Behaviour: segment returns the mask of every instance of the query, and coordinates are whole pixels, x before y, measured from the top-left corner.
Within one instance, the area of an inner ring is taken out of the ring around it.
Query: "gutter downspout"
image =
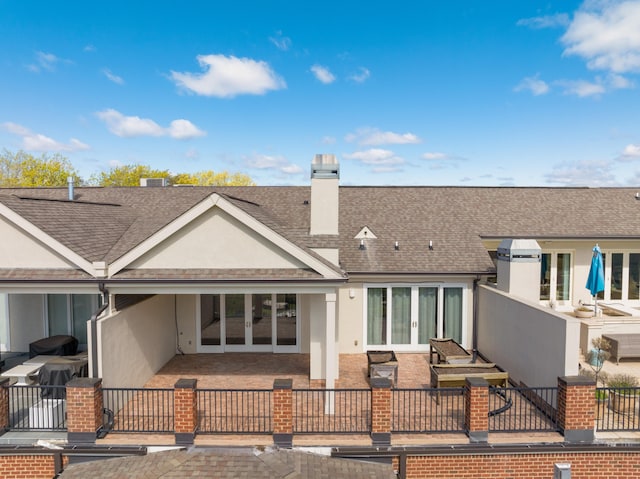
[[[100,282],[99,285],[99,289],[102,294],[103,304],[90,318],[91,324],[91,352],[92,366],[91,377],[95,378],[98,377],[98,353],[97,348],[98,344],[97,333],[97,319],[109,306],[109,295],[108,291],[105,287],[104,283]]]

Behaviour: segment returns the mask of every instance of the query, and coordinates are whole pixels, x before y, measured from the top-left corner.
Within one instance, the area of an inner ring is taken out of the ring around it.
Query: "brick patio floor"
[[[274,379],[293,379],[293,388],[309,388],[310,358],[308,354],[237,353],[226,353],[222,354],[200,354],[178,355],[173,358],[152,378],[146,383],[144,387],[172,387],[179,378],[198,379],[198,388],[235,389],[272,389]],[[398,388],[421,388],[429,385],[429,373],[428,354],[396,353],[398,364]],[[339,379],[336,384],[336,388],[369,388],[369,381],[367,375],[367,354],[341,354],[339,360]]]

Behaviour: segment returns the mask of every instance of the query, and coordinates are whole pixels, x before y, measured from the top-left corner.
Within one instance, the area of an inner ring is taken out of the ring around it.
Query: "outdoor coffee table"
[[[397,385],[398,377],[398,363],[394,351],[367,351],[368,365],[368,373],[370,378],[387,378],[391,380],[393,387]]]

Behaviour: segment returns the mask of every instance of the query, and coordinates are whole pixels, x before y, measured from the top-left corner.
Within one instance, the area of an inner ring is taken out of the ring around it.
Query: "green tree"
[[[224,186],[254,186],[255,184],[248,175],[240,173],[229,173],[225,171],[220,173],[216,173],[212,170],[202,171],[194,173],[180,173],[172,175],[169,170],[157,170],[145,165],[136,164],[115,167],[108,171],[91,176],[90,183],[101,186],[140,186],[140,178],[165,178],[170,185]]]
[[[92,175],[89,183],[101,186],[140,186],[140,178],[170,178],[171,174],[168,170],[161,170],[153,169],[147,165],[133,164],[114,167],[111,170]]]
[[[194,173],[181,173],[177,174],[172,177],[172,184],[188,184],[200,186],[255,186],[255,184],[251,178],[247,175],[242,173],[231,173],[224,171],[216,174],[213,170],[207,170]]]
[[[15,153],[5,149],[0,155],[0,187],[48,187],[67,186],[67,177],[73,177],[76,184],[82,184],[82,179],[67,158],[59,154],[50,156],[46,154],[36,157],[21,150]]]

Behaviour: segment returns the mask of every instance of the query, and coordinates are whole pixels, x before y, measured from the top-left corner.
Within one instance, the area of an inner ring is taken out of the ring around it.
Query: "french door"
[[[244,351],[263,352],[299,352],[299,324],[297,312],[297,296],[293,294],[270,294],[247,294],[201,295],[198,304],[198,352]]]
[[[392,349],[400,351],[417,351],[429,349],[429,338],[451,337],[461,344],[465,341],[463,324],[464,310],[464,285],[416,285],[412,286],[396,285],[377,286],[371,285],[367,290],[367,304],[365,316],[366,345],[368,349]]]

